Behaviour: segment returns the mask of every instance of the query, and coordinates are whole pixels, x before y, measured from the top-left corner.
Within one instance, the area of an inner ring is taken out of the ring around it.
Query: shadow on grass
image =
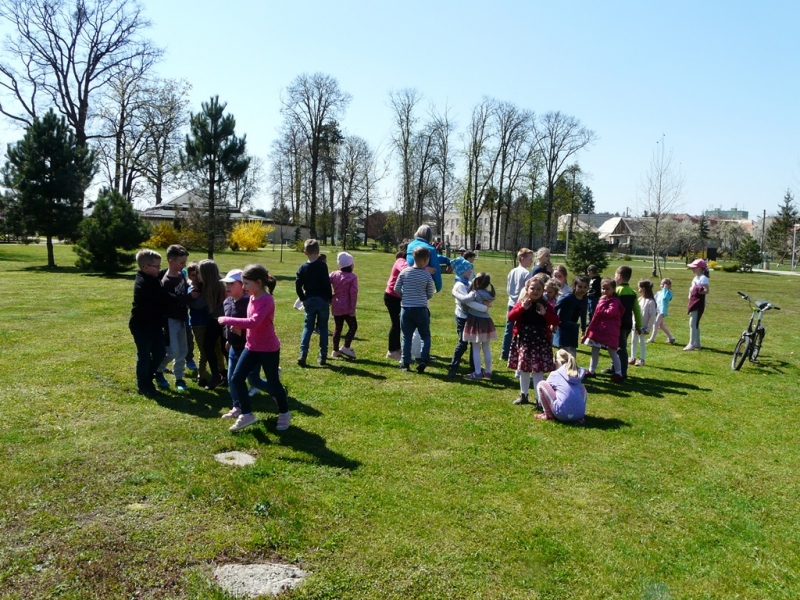
[[[784,369],[791,366],[791,363],[783,360],[777,360],[764,359],[764,355],[760,355],[758,363],[753,363],[748,360],[747,359],[739,371],[741,373],[745,373],[751,369],[760,374],[772,373],[781,374],[785,374]]]
[[[617,418],[609,418],[586,414],[583,423],[560,423],[563,425],[573,427],[591,428],[601,430],[616,430],[625,427],[631,427],[631,425],[625,421]]]
[[[328,448],[326,440],[319,435],[291,425],[287,431],[274,433],[279,437],[278,444],[288,447],[296,451],[310,455],[313,459],[307,460],[299,458],[282,457],[278,460],[306,464],[320,464],[324,466],[352,471],[361,466],[360,462],[349,458]],[[262,427],[254,427],[249,430],[255,440],[264,445],[274,443],[266,434],[265,426],[274,431],[277,419],[271,418],[262,422]]]
[[[356,363],[348,363],[332,362],[329,360],[326,366],[331,370],[339,374],[346,376],[354,376],[370,378],[370,379],[383,380],[387,379],[387,376],[351,366]]]
[[[63,267],[59,266],[49,267],[45,264],[40,266],[29,266],[19,269],[20,271],[31,272],[61,273],[67,274],[68,273],[81,274],[86,273],[76,266]]]
[[[162,407],[203,418],[220,418],[222,413],[231,408],[231,400],[230,393],[223,387],[218,394],[216,391],[192,390],[187,394],[174,395],[170,394],[163,394],[156,400]],[[251,400],[255,411],[277,413],[275,402],[269,395],[259,394]],[[291,411],[314,417],[323,415],[319,410],[303,403],[292,397],[287,397],[289,405]]]
[[[135,281],[136,273],[114,273],[110,274],[96,273],[84,273],[83,276],[88,277],[99,278],[111,280],[124,280]]]
[[[665,379],[630,377],[622,384],[615,384],[605,377],[602,376],[584,381],[590,394],[599,393],[620,397],[629,397],[635,395],[660,398],[673,395],[685,396],[692,392],[710,392],[710,388],[704,388],[694,384],[674,381]]]

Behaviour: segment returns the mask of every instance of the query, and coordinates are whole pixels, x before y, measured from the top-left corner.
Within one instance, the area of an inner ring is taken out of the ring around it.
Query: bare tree
[[[348,237],[354,217],[358,216],[363,210],[367,195],[367,181],[374,162],[374,155],[367,141],[360,137],[351,135],[344,138],[341,149],[339,167],[337,172],[339,185],[339,213],[340,237],[343,249],[355,246],[354,242],[348,242]]]
[[[569,158],[582,149],[594,142],[597,138],[595,132],[582,126],[579,120],[574,117],[557,112],[547,112],[534,122],[534,133],[535,145],[542,157],[544,170],[547,182],[546,195],[546,215],[545,232],[547,243],[553,242],[553,226],[555,202],[554,193],[555,185]]]
[[[292,122],[286,122],[281,130],[281,136],[273,142],[269,158],[271,166],[270,175],[271,186],[280,190],[281,203],[286,203],[291,212],[288,220],[298,224],[306,213],[303,203],[303,184],[306,177],[308,161],[305,141],[299,129]]]
[[[671,244],[671,240],[662,226],[665,219],[677,209],[683,193],[683,178],[678,167],[674,162],[672,151],[667,151],[663,135],[662,139],[658,142],[651,158],[649,169],[645,176],[639,201],[640,207],[648,217],[642,220],[639,234],[644,245],[650,252],[652,259],[652,276],[656,277],[658,266],[658,256],[667,250]]]
[[[29,125],[42,109],[53,107],[64,116],[75,131],[77,143],[83,147],[93,135],[88,128],[93,115],[91,101],[93,95],[133,68],[146,71],[163,53],[140,35],[150,24],[143,16],[141,6],[127,0],[77,0],[71,3],[64,0],[1,0],[0,5],[0,18],[8,22],[15,30],[15,35],[8,37],[4,45],[4,58],[0,64],[0,89],[11,98],[11,103],[0,102],[0,112],[20,125]]]
[[[304,137],[309,159],[310,189],[310,205],[308,220],[311,238],[316,236],[318,200],[317,191],[322,142],[325,124],[340,117],[344,112],[351,99],[350,95],[339,88],[338,81],[332,76],[320,73],[311,75],[303,74],[298,76],[288,88],[283,103],[282,114],[290,121],[292,126]]]
[[[432,127],[433,155],[432,170],[433,174],[432,191],[430,205],[436,224],[436,229],[442,235],[444,231],[446,213],[450,211],[454,202],[454,168],[450,138],[454,128],[454,124],[450,120],[447,107],[441,115],[433,114],[431,118]]]
[[[227,182],[228,191],[227,195],[231,205],[237,211],[252,207],[253,201],[260,193],[265,181],[264,161],[258,156],[246,156],[249,163],[247,170],[241,175],[233,178]]]
[[[414,141],[415,127],[418,120],[414,113],[415,108],[422,98],[416,89],[403,89],[389,94],[389,103],[394,113],[395,125],[393,144],[399,156],[400,165],[401,223],[401,236],[408,237],[412,232],[412,228],[420,225],[412,219],[414,214],[413,189],[414,184],[413,167]]]
[[[462,207],[462,213],[465,224],[465,239],[470,240],[475,248],[479,233],[479,220],[489,199],[488,193],[493,181],[499,154],[490,147],[492,134],[490,123],[495,111],[495,101],[485,98],[473,110],[468,132],[467,144],[465,150],[467,161],[467,176]]]

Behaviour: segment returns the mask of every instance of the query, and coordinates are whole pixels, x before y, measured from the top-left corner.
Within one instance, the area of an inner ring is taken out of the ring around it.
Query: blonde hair
[[[540,271],[540,272],[532,276],[533,279],[537,279],[541,282],[543,286],[550,280],[550,277],[544,272]]]
[[[556,354],[556,362],[561,366],[566,366],[566,372],[571,377],[577,377],[580,373],[578,365],[576,360],[570,353],[563,349],[559,349]]]
[[[532,256],[534,253],[531,249],[524,247],[518,251],[517,255],[517,259],[519,260],[527,256]]]
[[[557,294],[561,291],[561,283],[554,278],[550,278],[544,286],[545,291],[548,292],[553,291]]]
[[[536,260],[538,261],[542,259],[545,255],[550,255],[550,249],[547,247],[540,247],[536,253]]]
[[[533,277],[526,282],[525,286],[521,292],[519,296],[519,301],[524,302],[528,297],[528,289],[534,284],[538,284],[542,289],[542,295],[538,301],[540,302],[543,301],[546,303],[546,299],[544,299],[544,284],[539,278]]]

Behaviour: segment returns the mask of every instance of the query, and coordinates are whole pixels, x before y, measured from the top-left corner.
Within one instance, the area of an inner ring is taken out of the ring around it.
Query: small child
[[[182,392],[189,391],[184,379],[186,358],[188,352],[187,335],[186,331],[187,319],[188,285],[183,273],[189,252],[180,244],[172,244],[167,249],[168,269],[160,274],[163,288],[167,297],[166,311],[169,343],[166,355],[156,374],[156,380],[159,386],[166,389],[170,385],[164,376],[164,372],[170,362],[174,361],[173,370],[176,380],[176,389]]]
[[[129,321],[129,327],[137,350],[136,373],[138,394],[151,398],[160,395],[153,382],[154,376],[166,353],[166,349],[163,332],[163,324],[166,299],[159,274],[161,265],[161,255],[152,250],[144,249],[137,252],[136,261],[139,268],[135,278],[131,313]]]
[[[625,311],[622,317],[618,347],[622,375],[623,379],[627,378],[628,360],[628,337],[633,329],[641,334],[641,315],[636,294],[629,284],[632,273],[631,267],[622,264],[615,273],[616,295],[624,307]],[[613,370],[609,369],[604,372],[611,374]]]
[[[269,283],[269,274],[263,266],[255,264],[246,266],[242,273],[243,290],[250,295],[246,318],[221,317],[217,320],[221,326],[228,326],[246,329],[246,345],[241,354],[230,382],[241,405],[239,417],[229,430],[235,432],[254,424],[258,420],[252,413],[250,398],[246,384],[247,377],[259,366],[263,369],[267,379],[266,386],[277,405],[279,412],[276,431],[284,431],[289,428],[291,417],[288,407],[287,393],[280,381],[280,342],[275,333],[274,326],[275,303],[273,297],[267,290]]]
[[[358,326],[356,315],[356,308],[358,296],[358,277],[353,273],[354,263],[353,256],[346,252],[340,252],[337,257],[338,270],[331,273],[329,277],[333,292],[331,309],[334,319],[333,348],[332,357],[338,357],[344,355],[352,359],[356,359],[356,354],[350,347],[355,336]],[[346,322],[348,330],[344,340],[344,347],[339,347],[343,326]]]
[[[410,370],[412,340],[414,331],[418,329],[421,339],[421,355],[416,367],[417,373],[423,373],[430,359],[430,345],[431,341],[430,324],[430,313],[428,309],[428,301],[433,297],[435,288],[433,279],[426,269],[431,255],[430,251],[426,246],[418,245],[413,251],[414,266],[406,268],[400,273],[395,283],[394,290],[401,298],[401,328],[403,336],[401,370],[406,371]]]
[[[559,368],[550,373],[546,381],[540,382],[538,386],[539,396],[543,409],[543,413],[537,414],[535,418],[546,419],[553,419],[563,422],[583,422],[585,414],[587,401],[587,391],[582,382],[585,370],[578,367],[576,359],[563,348],[557,352],[555,361]]]
[[[490,342],[498,337],[495,326],[488,312],[478,311],[468,306],[467,310],[468,314],[463,333],[463,339],[473,344],[472,348],[474,371],[467,375],[468,379],[492,378],[492,357]],[[481,272],[473,279],[469,296],[469,300],[475,300],[489,307],[494,302],[496,295],[494,288],[491,283],[489,274]],[[481,370],[481,350],[483,351],[485,370]]]
[[[400,327],[401,299],[394,291],[394,285],[400,272],[409,266],[406,260],[406,253],[407,243],[403,242],[398,246],[398,250],[395,256],[395,263],[393,264],[384,294],[384,303],[389,314],[391,323],[388,338],[388,349],[386,354],[386,358],[399,361],[401,358],[401,331]]]
[[[706,297],[710,290],[709,283],[709,279],[707,275],[707,263],[702,259],[697,259],[688,265],[694,275],[690,287],[688,307],[688,313],[690,316],[690,340],[688,345],[683,349],[687,351],[701,350],[699,322],[705,310]]]
[[[320,348],[317,362],[321,365],[325,365],[327,361],[328,335],[328,323],[330,304],[332,297],[332,290],[327,265],[320,258],[320,250],[318,241],[314,239],[307,239],[304,245],[304,251],[308,260],[297,270],[295,283],[297,296],[303,304],[305,313],[305,321],[300,344],[300,351],[297,364],[302,367],[306,367],[311,337],[317,327],[319,330],[319,338]]]
[[[456,377],[461,360],[469,345],[462,335],[469,315],[468,308],[481,312],[488,312],[488,307],[482,303],[470,300],[470,283],[473,273],[473,268],[471,263],[462,257],[457,257],[451,262],[455,275],[452,294],[455,299],[455,321],[458,340],[451,359],[447,377],[452,379]],[[470,373],[475,371],[472,352],[469,353]]]
[[[654,298],[652,282],[647,279],[641,279],[638,284],[639,294],[638,303],[641,315],[641,329],[633,334],[631,342],[631,354],[628,363],[637,366],[644,366],[646,355],[646,341],[647,335],[652,330],[657,314],[656,304]],[[639,350],[639,356],[637,359],[637,347]]]
[[[584,275],[579,275],[574,279],[572,292],[559,297],[555,307],[555,311],[560,320],[554,339],[554,346],[565,350],[575,358],[576,355],[579,338],[578,332],[579,322],[581,333],[585,332],[586,328],[587,301],[586,297],[589,285],[589,278]]]
[[[668,307],[673,297],[671,289],[672,281],[668,277],[661,280],[661,290],[654,296],[658,311],[652,332],[646,343],[651,343],[655,341],[659,329],[663,330],[668,337],[668,344],[675,344],[675,338],[667,327],[664,322],[668,314]]]
[[[527,281],[518,301],[507,317],[515,324],[508,366],[510,370],[519,370],[520,393],[514,404],[518,405],[529,404],[529,394],[532,377],[534,382],[534,397],[537,393],[537,386],[543,379],[543,373],[554,370],[554,365],[550,332],[551,327],[558,326],[559,319],[544,297],[544,287],[538,278],[533,277]],[[539,399],[535,397],[537,406]]]
[[[507,280],[507,292],[508,296],[507,315],[516,303],[528,279],[532,276],[531,267],[533,260],[533,251],[527,248],[521,248],[517,254],[518,266],[513,269],[508,273]],[[504,332],[501,354],[501,359],[506,362],[508,359],[513,330],[513,323],[507,320]]]
[[[553,274],[553,278],[559,282],[560,286],[559,297],[568,294],[572,292],[572,287],[567,283],[568,273],[566,267],[562,265],[559,265],[554,268]]]
[[[188,303],[189,313],[189,323],[199,351],[199,357],[197,373],[197,383],[203,389],[208,385],[207,372],[207,358],[204,344],[206,328],[211,317],[207,308],[207,303],[205,297],[202,293],[202,284],[199,279],[199,263],[193,262],[187,265],[187,277],[189,281],[189,290],[191,298]],[[220,351],[217,357],[219,364],[224,360]]]
[[[554,277],[548,280],[545,284],[544,287],[546,299],[552,308],[554,309],[555,305],[560,293],[561,285],[559,281]]]
[[[533,276],[541,272],[545,274],[549,277],[548,278],[552,276],[552,264],[550,260],[550,249],[546,247],[540,247],[536,254],[536,264],[533,270]]]
[[[601,283],[601,296],[586,332],[583,337],[583,342],[592,348],[592,353],[589,370],[584,377],[594,377],[599,359],[599,351],[602,347],[607,349],[611,357],[613,368],[612,382],[619,383],[624,381],[621,370],[620,359],[617,350],[619,342],[623,315],[625,310],[621,302],[615,293],[615,281],[610,278],[602,278]]]
[[[210,316],[205,331],[203,342],[203,346],[211,373],[211,377],[204,389],[213,390],[219,386],[227,384],[227,378],[225,366],[221,351],[222,326],[218,322],[218,318],[224,315],[224,302],[226,293],[225,286],[221,281],[221,276],[217,263],[212,259],[205,259],[200,261],[198,265],[199,279],[202,284],[202,294],[206,302],[206,309]]]
[[[598,269],[595,265],[589,265],[587,268],[587,273],[590,279],[589,290],[587,294],[589,319],[592,318],[595,308],[601,296],[601,280]]]

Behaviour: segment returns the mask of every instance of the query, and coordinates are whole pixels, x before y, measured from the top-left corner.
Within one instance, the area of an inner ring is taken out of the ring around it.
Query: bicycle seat
[[[760,300],[754,303],[756,307],[760,310],[764,310],[770,308],[771,306],[769,302]]]

